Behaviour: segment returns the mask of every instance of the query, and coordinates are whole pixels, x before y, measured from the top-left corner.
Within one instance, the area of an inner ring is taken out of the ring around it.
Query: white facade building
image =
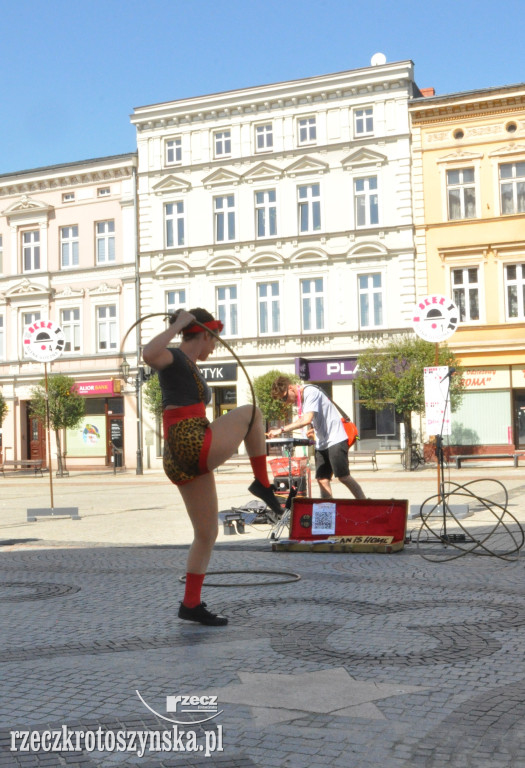
[[[226,338],[244,362],[251,378],[275,368],[323,384],[341,406],[357,419],[363,439],[377,440],[375,415],[356,408],[352,380],[358,354],[373,338],[408,328],[415,295],[408,100],[419,93],[413,79],[413,62],[407,61],[136,108],[131,119],[137,130],[138,166],[140,314],[203,306],[224,320]],[[214,391],[211,417],[249,400],[248,385],[225,349],[219,346],[205,370]],[[163,319],[157,318],[142,324],[143,344],[162,327]]]
[[[9,409],[2,430],[2,453],[6,459],[42,458],[49,467],[49,457],[41,425],[30,414],[31,391],[44,377],[44,364],[35,362],[24,354],[22,340],[25,329],[36,323],[50,319],[61,327],[65,335],[63,356],[48,364],[49,375],[62,373],[75,379],[79,392],[86,397],[86,418],[82,428],[64,436],[68,467],[109,466],[113,460],[111,441],[123,449],[127,466],[134,466],[137,443],[135,393],[133,388],[126,403],[119,372],[121,338],[136,316],[136,157],[134,153],[34,169],[0,176],[0,387]],[[131,338],[128,346],[130,362],[136,366],[136,339]],[[56,465],[54,438],[51,449],[52,466]]]

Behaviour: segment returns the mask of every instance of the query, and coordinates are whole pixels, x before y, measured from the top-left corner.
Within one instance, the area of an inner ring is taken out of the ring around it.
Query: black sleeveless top
[[[211,399],[211,391],[197,365],[178,348],[167,348],[173,357],[173,363],[158,372],[159,382],[161,389],[163,410],[168,406],[184,406],[196,404],[200,402],[209,403]]]

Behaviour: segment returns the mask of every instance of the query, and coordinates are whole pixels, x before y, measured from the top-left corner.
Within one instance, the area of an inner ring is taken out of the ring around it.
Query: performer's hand
[[[311,440],[315,440],[315,431],[313,428],[309,428],[306,433],[306,437]]]
[[[274,428],[269,430],[266,434],[267,438],[272,438],[279,437],[281,434],[281,429],[279,428]]]
[[[173,330],[177,333],[181,332],[185,328],[194,324],[196,320],[195,316],[191,313],[183,309],[179,309],[169,317],[170,325],[174,326]]]

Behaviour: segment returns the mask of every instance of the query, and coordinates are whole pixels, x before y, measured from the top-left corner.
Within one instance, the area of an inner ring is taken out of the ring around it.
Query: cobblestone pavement
[[[114,766],[260,768],[405,768],[416,766],[438,768],[518,768],[525,765],[525,605],[523,560],[471,554],[446,562],[441,542],[415,544],[421,521],[409,520],[413,541],[392,555],[271,552],[267,525],[244,535],[220,536],[214,555],[204,599],[231,619],[227,627],[208,628],[177,620],[189,533],[173,489],[158,475],[73,476],[56,484],[57,504],[78,505],[82,520],[54,519],[25,523],[26,507],[46,506],[46,479],[2,479],[0,543],[0,768],[110,768]],[[434,473],[370,472],[354,472],[370,496],[404,498],[419,505],[436,491]],[[462,484],[494,474],[509,491],[509,512],[525,522],[523,471],[519,468],[455,471],[453,481]],[[247,501],[248,472],[217,474],[223,506]],[[144,753],[117,751],[117,744],[129,746],[134,733],[145,734]],[[475,505],[468,530],[485,531],[482,514]],[[60,751],[48,751],[47,731],[61,735]],[[167,697],[198,696],[185,704],[167,705]],[[26,730],[31,750],[21,751]],[[84,741],[74,741],[84,731]]]

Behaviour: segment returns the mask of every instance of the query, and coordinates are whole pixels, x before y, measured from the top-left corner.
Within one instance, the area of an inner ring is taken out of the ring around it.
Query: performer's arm
[[[267,433],[268,437],[277,437],[281,434],[285,432],[290,432],[298,430],[302,428],[311,424],[313,420],[314,416],[314,412],[305,412],[297,419],[288,425],[281,428],[276,428],[272,429]]]
[[[152,339],[143,349],[143,358],[146,363],[156,370],[161,370],[169,365],[173,362],[173,358],[167,347],[170,341],[186,327],[194,323],[196,318],[190,313],[185,310],[179,310],[175,320],[170,326]]]

